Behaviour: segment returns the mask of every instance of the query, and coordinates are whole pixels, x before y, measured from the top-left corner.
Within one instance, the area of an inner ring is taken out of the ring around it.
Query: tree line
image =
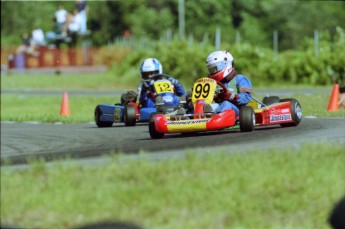
[[[264,47],[272,47],[272,35],[275,30],[279,33],[279,48],[283,50],[301,48],[301,44],[305,37],[312,37],[315,30],[327,31],[330,42],[337,26],[345,28],[345,1],[268,1],[246,0],[125,0],[117,1],[86,1],[89,7],[88,20],[88,29],[92,31],[91,39],[94,46],[103,46],[123,36],[125,31],[130,31],[131,37],[158,40],[170,33],[175,37],[180,38],[181,14],[181,4],[183,4],[184,39],[191,37],[195,40],[201,41],[206,38],[214,41],[217,28],[222,30],[222,42],[232,43],[236,41],[236,35],[240,34],[241,40]],[[72,11],[75,1],[1,1],[1,45],[7,45],[20,43],[20,35],[31,30],[35,27],[39,27],[46,31],[50,31],[53,26],[53,20],[54,14],[60,4],[64,5],[67,10]]]

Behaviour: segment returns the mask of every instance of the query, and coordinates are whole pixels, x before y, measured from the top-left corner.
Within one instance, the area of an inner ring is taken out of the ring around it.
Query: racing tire
[[[102,112],[100,106],[98,106],[100,105],[96,106],[94,113],[94,117],[96,125],[100,128],[109,127],[111,127],[113,124],[113,122],[105,121],[101,121],[100,118],[102,114]]]
[[[155,127],[154,118],[155,115],[159,113],[154,112],[150,114],[149,123],[149,133],[151,137],[151,138],[156,139],[160,139],[164,137],[164,133],[159,133],[161,132],[156,131]]]
[[[253,108],[249,106],[244,106],[240,108],[239,118],[240,128],[241,132],[249,132],[254,130],[255,122],[255,114]]]
[[[281,100],[280,99],[278,96],[267,96],[263,98],[262,103],[266,105],[267,106],[271,105],[275,103],[277,103]]]
[[[288,123],[284,123],[280,124],[282,128],[283,127],[291,127],[299,125],[300,122],[302,118],[302,109],[300,103],[295,99],[291,98],[287,98],[285,99],[281,99],[280,102],[285,102],[289,101],[291,105],[290,105],[292,120],[292,122]]]
[[[124,108],[124,117],[123,115],[125,126],[135,126],[136,124],[136,111],[134,106],[130,105],[126,105]]]

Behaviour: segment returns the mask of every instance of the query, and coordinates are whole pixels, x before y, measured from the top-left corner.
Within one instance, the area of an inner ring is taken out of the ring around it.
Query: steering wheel
[[[159,79],[160,78],[165,79],[169,79],[171,76],[168,75],[163,73],[158,73],[153,75],[152,75],[150,79],[155,81]]]
[[[221,95],[227,93],[228,91],[227,87],[221,82],[216,80],[218,86],[219,85],[222,89],[222,91],[218,92],[220,93],[215,94],[215,100],[220,97],[223,97],[218,95]]]

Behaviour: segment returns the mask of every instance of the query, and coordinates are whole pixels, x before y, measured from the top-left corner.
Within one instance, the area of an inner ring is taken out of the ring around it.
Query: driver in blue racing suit
[[[143,60],[140,66],[140,72],[142,81],[139,85],[137,90],[139,96],[139,100],[141,107],[148,108],[148,107],[153,108],[155,107],[155,96],[151,89],[154,83],[153,76],[156,74],[160,74],[163,72],[161,63],[157,59],[153,58],[148,58]],[[175,95],[173,99],[173,105],[177,106],[179,102],[179,98],[176,96],[182,96],[186,94],[184,88],[180,82],[176,79],[172,77],[167,78],[172,84],[174,88]]]
[[[220,93],[216,96],[215,101],[220,105],[213,111],[217,112],[221,112],[225,110],[234,110],[237,117],[239,114],[239,108],[249,103],[252,98],[252,85],[249,79],[245,76],[237,73],[234,67],[234,59],[230,52],[224,51],[215,51],[208,56],[206,60],[206,64],[208,71],[208,77],[220,82],[224,84],[228,91],[227,93]]]

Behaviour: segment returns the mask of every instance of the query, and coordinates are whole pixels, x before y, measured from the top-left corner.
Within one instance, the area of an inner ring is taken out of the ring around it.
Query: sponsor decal
[[[120,120],[121,108],[115,108],[114,115],[114,122],[116,123],[120,122]]]
[[[186,125],[193,124],[204,123],[208,121],[208,119],[197,119],[199,120],[195,120],[179,121],[168,121],[167,124],[170,125]]]
[[[197,80],[196,83],[210,83],[214,82],[214,80],[210,78],[201,78]]]
[[[245,92],[252,93],[253,90],[251,89],[253,88],[249,88],[241,87],[239,91],[241,92],[239,93]]]
[[[284,113],[289,113],[291,111],[288,109],[282,109],[281,112]]]
[[[287,121],[291,120],[291,114],[285,114],[281,115],[271,115],[270,118],[270,122],[274,122]]]

